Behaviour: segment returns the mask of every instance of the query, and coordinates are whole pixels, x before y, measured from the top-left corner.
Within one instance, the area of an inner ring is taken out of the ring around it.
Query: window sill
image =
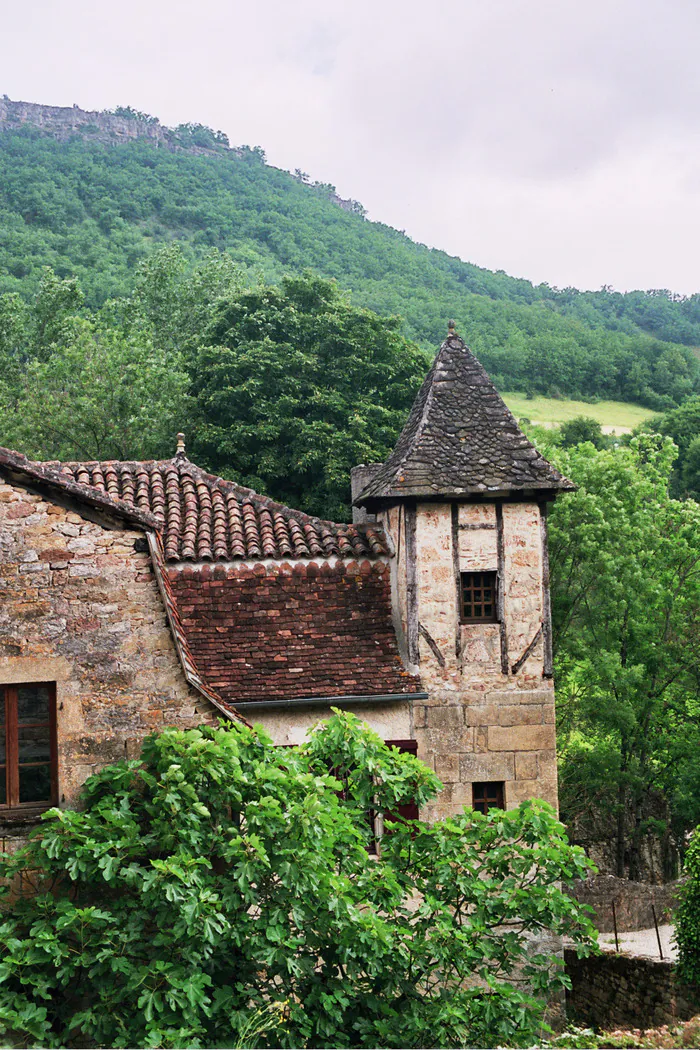
[[[55,803],[48,803],[35,806],[31,805],[4,809],[0,807],[0,831],[3,827],[15,829],[27,825],[35,825],[39,823],[42,814],[55,807]]]

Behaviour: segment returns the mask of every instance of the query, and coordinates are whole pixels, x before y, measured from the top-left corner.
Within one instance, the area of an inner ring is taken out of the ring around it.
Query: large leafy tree
[[[653,430],[672,438],[678,450],[678,455],[671,478],[670,484],[672,495],[690,496],[696,499],[700,498],[700,396],[689,397],[680,407],[668,412],[663,416],[646,425],[644,429]]]
[[[691,837],[685,860],[683,881],[680,888],[678,906],[674,915],[675,937],[678,949],[678,970],[683,980],[696,986],[700,981],[700,827],[697,827]]]
[[[323,518],[341,517],[349,512],[349,475],[354,465],[383,460],[394,445],[428,364],[420,350],[400,335],[399,322],[352,306],[334,282],[308,275],[283,280],[281,287],[257,287],[222,305],[219,314],[205,333],[205,342],[191,356],[192,389],[196,404],[195,454],[213,470]]]
[[[186,426],[190,417],[189,378],[183,364],[184,346],[205,328],[218,300],[237,295],[245,284],[241,270],[224,254],[212,250],[195,269],[188,268],[179,246],[170,245],[156,252],[138,268],[133,294],[127,299],[110,301],[98,312],[85,311],[81,291],[74,279],[61,279],[46,269],[36,296],[29,305],[13,292],[0,297],[0,444],[16,446],[31,457],[42,459],[143,459],[173,455],[175,434]]]
[[[533,952],[532,934],[570,933],[586,953],[592,928],[559,883],[586,874],[583,852],[567,844],[562,827],[545,803],[528,803],[509,813],[466,813],[432,825],[391,823],[389,815],[410,798],[424,803],[440,789],[434,773],[415,758],[388,747],[351,715],[338,713],[297,750],[274,747],[264,735],[241,726],[183,731],[169,729],[146,740],[140,760],[109,767],[86,783],[81,812],[54,811],[24,851],[0,864],[0,875],[11,878],[21,871],[34,883],[36,894],[5,902],[0,929],[0,1020],[10,1041],[48,1046],[248,1046],[253,1029],[264,1046],[371,1047],[532,1045],[541,1019],[544,993],[554,993],[564,979],[558,959]],[[369,806],[384,814],[388,831],[377,856],[370,857]],[[531,982],[532,996],[506,981],[513,973]]]
[[[145,330],[128,333],[94,319],[75,317],[45,360],[38,358],[27,362],[15,387],[14,410],[0,421],[0,444],[12,444],[31,457],[49,459],[145,459],[174,454],[174,437],[187,413],[188,378],[177,357],[158,348]]]
[[[590,443],[556,453],[559,466],[579,484],[579,491],[558,502],[551,516],[550,542],[559,718],[562,814],[572,826],[597,824],[599,836],[614,836],[617,874],[639,877],[643,842],[649,833],[664,838],[670,816],[677,841],[700,820],[700,768],[697,758],[700,741],[700,509],[694,501],[676,501],[668,495],[668,481],[676,452],[671,440],[644,434],[625,447],[597,453]]]

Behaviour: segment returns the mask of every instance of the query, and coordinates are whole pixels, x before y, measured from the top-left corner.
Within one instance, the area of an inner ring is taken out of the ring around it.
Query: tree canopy
[[[203,336],[204,343],[189,358],[195,416],[195,456],[216,473],[227,474],[288,504],[328,518],[345,517],[349,511],[349,477],[353,465],[384,460],[391,451],[429,364],[424,355],[400,335],[398,322],[352,306],[334,283],[309,274],[298,278],[285,278],[280,288],[261,287],[243,293],[237,299],[223,303]]]
[[[596,451],[590,443],[554,452],[558,466],[580,486],[577,492],[557,501],[551,516],[550,541],[562,813],[574,836],[585,831],[597,841],[614,838],[617,875],[636,878],[650,861],[642,852],[649,839],[661,841],[665,876],[674,874],[669,835],[673,831],[676,845],[682,847],[685,832],[700,822],[700,676],[700,507],[692,500],[681,501],[670,498],[668,486],[676,449],[670,440],[649,433],[633,439],[629,446]]]
[[[17,292],[27,299],[36,293],[47,265],[62,278],[77,276],[91,308],[132,293],[134,269],[158,247],[177,241],[191,267],[214,246],[250,273],[260,270],[271,283],[307,267],[352,291],[355,304],[402,318],[402,333],[432,351],[444,337],[448,318],[454,317],[460,330],[501,389],[638,401],[662,412],[697,390],[700,371],[692,348],[700,345],[700,295],[681,297],[664,290],[621,294],[605,288],[597,292],[558,289],[493,272],[412,241],[405,234],[379,222],[368,222],[358,202],[340,202],[332,185],[310,181],[301,171],[294,175],[266,164],[260,147],[228,149],[222,134],[194,123],[174,130],[179,149],[160,148],[144,139],[108,146],[91,140],[87,129],[68,142],[57,142],[34,127],[24,126],[0,132],[0,292]],[[152,122],[156,119],[121,106],[121,114]]]

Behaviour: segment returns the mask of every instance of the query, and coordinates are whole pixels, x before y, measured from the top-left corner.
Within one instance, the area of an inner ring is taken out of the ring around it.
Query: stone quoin
[[[546,518],[546,504],[572,487],[526,439],[475,357],[452,330],[438,353],[393,452],[383,464],[363,465],[352,472],[353,524],[325,522],[205,472],[187,459],[182,439],[172,460],[147,462],[33,463],[14,451],[0,450],[0,697],[12,721],[0,795],[0,835],[17,836],[47,804],[73,805],[86,776],[115,759],[136,754],[144,735],[166,725],[189,726],[223,717],[261,723],[279,744],[295,744],[335,705],[353,710],[384,738],[414,751],[437,771],[446,788],[422,815],[430,820],[470,805],[512,807],[531,796],[557,802]]]

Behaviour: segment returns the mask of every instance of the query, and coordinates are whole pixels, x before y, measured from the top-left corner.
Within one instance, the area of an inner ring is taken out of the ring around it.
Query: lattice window
[[[460,618],[463,623],[498,622],[497,591],[498,583],[497,572],[493,572],[469,572],[461,573],[461,585],[460,589],[461,603]]]
[[[492,809],[504,809],[504,786],[503,782],[481,782],[483,783],[472,783],[472,801],[473,809],[481,813],[486,814]]]

